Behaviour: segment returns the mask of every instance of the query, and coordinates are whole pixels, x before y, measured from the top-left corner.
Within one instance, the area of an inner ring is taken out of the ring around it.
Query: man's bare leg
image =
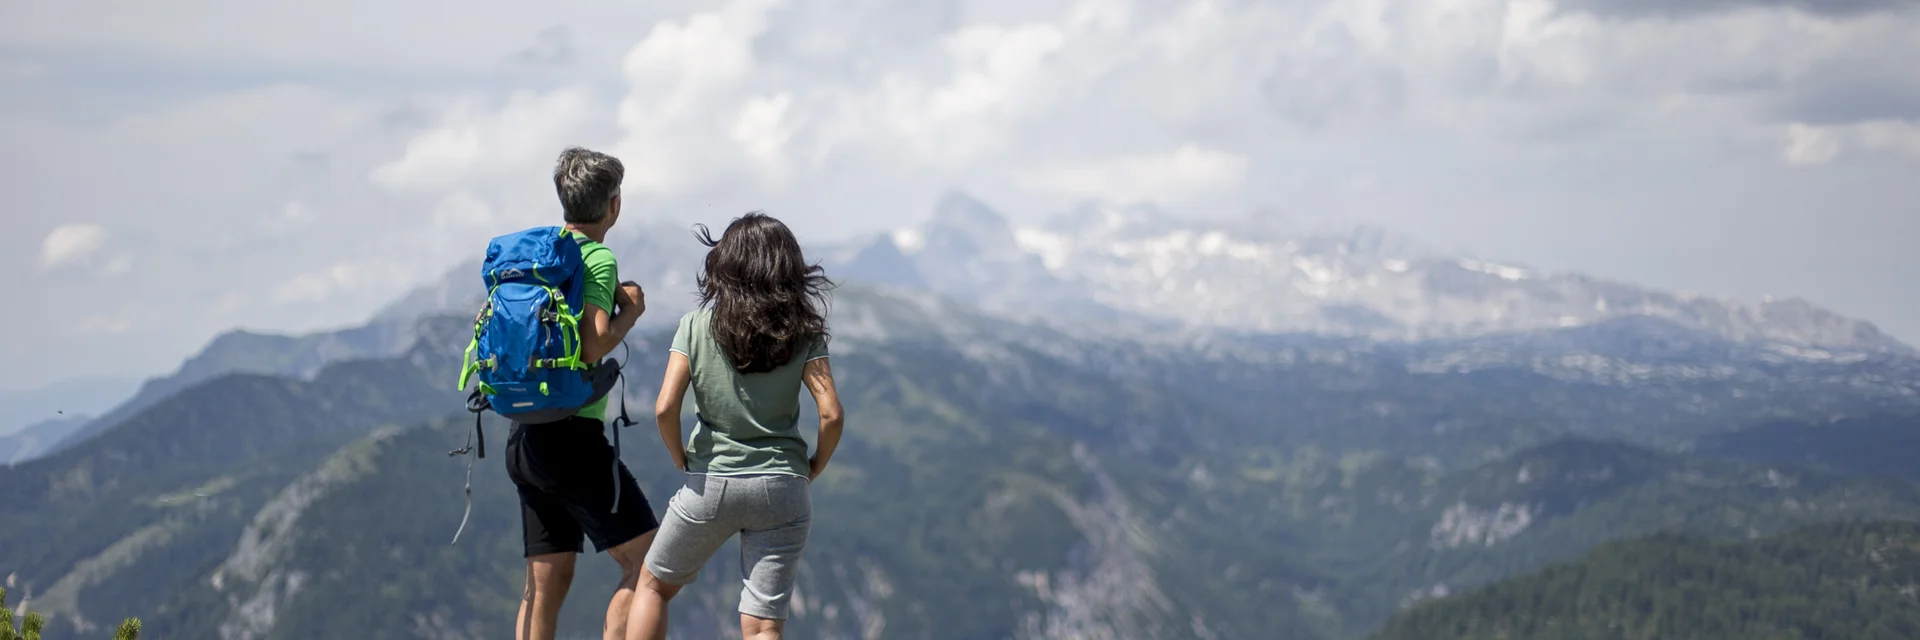
[[[668,603],[683,587],[659,581],[643,566],[638,586],[634,594],[626,640],[665,640],[667,625]]]
[[[647,552],[657,532],[657,528],[631,540],[607,550],[622,569],[621,580],[609,606],[603,630],[603,640],[622,640],[626,638],[631,606],[641,574]]]
[[[516,620],[516,640],[554,640],[558,616],[573,579],[577,554],[567,552],[539,555],[528,558],[526,583],[520,608]]]
[[[740,617],[741,627],[743,640],[781,640],[784,624],[784,620],[773,620],[760,618],[743,613]]]

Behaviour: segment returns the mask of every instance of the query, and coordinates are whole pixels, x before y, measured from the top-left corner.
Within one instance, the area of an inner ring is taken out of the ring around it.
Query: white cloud
[[[1852,124],[1851,128],[1859,146],[1866,149],[1887,151],[1910,157],[1920,158],[1920,122],[1888,120],[1876,120]]]
[[[788,111],[793,102],[792,95],[784,92],[774,96],[754,98],[741,108],[730,131],[730,138],[741,147],[748,157],[761,164],[764,169],[777,176],[784,174],[783,153],[795,132],[795,125],[787,118]]]
[[[1839,155],[1842,145],[1839,133],[1830,128],[1811,126],[1799,123],[1792,123],[1787,126],[1785,132],[1786,142],[1782,151],[1783,159],[1788,163],[1800,165],[1827,164]]]
[[[1125,195],[1177,199],[1229,183],[1216,176],[1246,171],[1248,158],[1278,153],[1303,136],[1442,136],[1500,144],[1629,128],[1672,129],[1690,139],[1737,139],[1775,108],[1740,83],[1798,83],[1861,51],[1859,42],[1920,54],[1920,47],[1879,23],[1778,11],[1705,12],[1682,20],[1622,20],[1563,10],[1549,0],[1453,0],[1429,3],[1335,0],[1302,4],[1091,0],[1034,4],[1010,21],[984,16],[895,50],[856,50],[844,35],[832,46],[797,36],[768,49],[780,23],[814,24],[825,19],[809,12],[857,13],[873,8],[787,6],[776,0],[738,0],[655,25],[626,52],[621,68],[625,92],[613,114],[620,141],[611,149],[628,164],[627,192],[666,206],[722,188],[743,198],[770,199],[848,177],[911,173],[1029,188],[1035,197],[1080,196],[1115,183],[1134,185]],[[563,131],[591,130],[591,93],[518,94],[496,109],[481,101],[463,102],[373,175],[379,184],[434,194],[467,190],[505,210],[500,198],[474,185],[534,171],[527,158],[548,159]],[[1147,170],[1153,158],[1183,144],[1237,157],[1244,162],[1205,165],[1199,151],[1159,159],[1170,173]],[[853,62],[843,73],[794,64],[822,51]],[[1821,139],[1801,134],[1803,160],[1823,153]],[[1703,38],[1727,45],[1701,49]]]
[[[67,265],[74,261],[84,258],[100,249],[106,241],[107,231],[104,226],[96,223],[69,223],[55,228],[46,235],[42,243],[40,258],[40,268],[49,269]]]
[[[623,136],[615,151],[627,166],[625,190],[632,194],[669,195],[697,189],[740,174],[743,155],[757,154],[761,166],[776,165],[787,134],[781,134],[792,98],[758,95],[742,83],[759,69],[752,42],[767,30],[769,12],[780,3],[763,0],[735,0],[716,10],[658,24],[628,52],[622,65],[628,92],[618,105],[618,122]]]
[[[1796,165],[1818,165],[1832,162],[1844,154],[1863,153],[1876,153],[1890,155],[1897,158],[1920,159],[1920,124],[1897,120],[1874,120],[1840,125],[1811,125],[1797,122],[1788,124],[1784,129],[1783,161]]]
[[[951,169],[1003,147],[1025,118],[1044,108],[1062,87],[1046,86],[1050,78],[1043,63],[1064,46],[1066,35],[1052,24],[998,25],[971,25],[945,38],[941,45],[951,64],[950,78],[932,87],[915,77],[896,75],[885,80],[877,97],[885,109],[884,124],[910,144],[910,153],[938,169]]]
[[[299,274],[273,287],[271,291],[272,299],[279,303],[314,303],[327,302],[345,295],[356,294],[361,299],[372,297],[365,294],[378,293],[396,294],[411,284],[420,280],[419,275],[411,272],[408,264],[377,260],[358,260],[338,263],[319,269]]]
[[[124,275],[131,271],[133,265],[131,257],[125,254],[119,254],[101,263],[100,270],[101,274],[111,277],[115,277]]]
[[[448,110],[435,127],[410,139],[401,157],[376,167],[369,176],[375,184],[399,191],[431,191],[460,185],[483,184],[497,180],[536,180],[564,147],[591,142],[583,139],[592,126],[592,117],[598,114],[590,92],[578,89],[563,89],[546,93],[516,92],[495,111],[478,98],[462,100]]]
[[[1080,165],[1054,168],[1041,172],[1034,181],[1036,187],[1076,198],[1107,199],[1123,202],[1152,201],[1168,204],[1182,203],[1195,196],[1239,185],[1246,175],[1248,158],[1234,153],[1186,144],[1169,153],[1125,156],[1099,160]]]
[[[150,60],[229,68],[266,64],[279,68],[348,70],[360,74],[448,73],[487,70],[538,42],[537,33],[558,23],[568,26],[577,41],[629,37],[634,27],[700,4],[689,0],[659,0],[641,3],[608,3],[591,0],[552,0],[536,3],[490,2],[479,5],[448,5],[443,3],[381,0],[292,1],[263,3],[244,0],[179,0],[162,6],[139,0],[64,0],[60,2],[18,2],[7,5],[7,20],[0,22],[0,41],[12,46],[71,51],[130,51]]]

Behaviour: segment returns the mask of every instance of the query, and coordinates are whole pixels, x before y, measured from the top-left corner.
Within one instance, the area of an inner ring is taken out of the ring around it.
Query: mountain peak
[[[1016,242],[1013,228],[1005,217],[980,200],[959,191],[949,191],[938,202],[933,213],[918,234],[912,234],[904,244],[899,237],[894,238],[896,246],[912,244],[914,253],[936,264],[952,268],[978,262],[1001,263],[1019,260],[1021,252]]]
[[[909,249],[918,250],[918,246],[904,246],[914,244],[914,238],[903,239],[900,234],[885,234],[876,236],[844,262],[836,267],[874,284],[911,288],[924,288],[926,283],[907,254]]]
[[[1011,228],[1006,218],[982,201],[966,193],[956,190],[949,190],[939,199],[927,224],[929,228],[985,233],[1004,232],[1010,234]]]

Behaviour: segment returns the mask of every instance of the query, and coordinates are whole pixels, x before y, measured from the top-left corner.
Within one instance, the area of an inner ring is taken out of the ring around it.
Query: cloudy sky
[[[229,326],[294,332],[350,324],[509,229],[554,220],[549,163],[569,143],[612,150],[628,163],[628,214],[713,223],[754,207],[788,218],[807,239],[836,239],[919,220],[947,187],[970,191],[1020,220],[1037,221],[1086,199],[1156,202],[1183,216],[1231,216],[1264,207],[1301,217],[1371,221],[1442,246],[1539,268],[1577,270],[1674,289],[1747,298],[1796,295],[1872,321],[1912,343],[1920,338],[1920,91],[1920,7],[1907,0],[1371,0],[1175,2],[1108,0],[727,2],[257,1],[0,0],[0,268],[12,275],[9,312],[0,318],[1,389],[82,373],[159,373]]]

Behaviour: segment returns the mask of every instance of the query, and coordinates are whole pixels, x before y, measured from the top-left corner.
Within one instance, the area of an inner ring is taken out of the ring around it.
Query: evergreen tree
[[[42,633],[45,627],[45,618],[41,613],[29,611],[25,613],[22,626],[16,630],[14,626],[14,612],[6,606],[6,589],[0,586],[0,640],[42,640]],[[115,631],[115,640],[138,640],[140,627],[138,618],[126,618]]]
[[[20,640],[21,636],[15,629],[14,622],[14,615],[11,609],[6,607],[6,597],[7,593],[4,588],[0,588],[0,640]]]
[[[138,640],[141,624],[138,618],[127,618],[117,628],[115,634],[115,640]]]

